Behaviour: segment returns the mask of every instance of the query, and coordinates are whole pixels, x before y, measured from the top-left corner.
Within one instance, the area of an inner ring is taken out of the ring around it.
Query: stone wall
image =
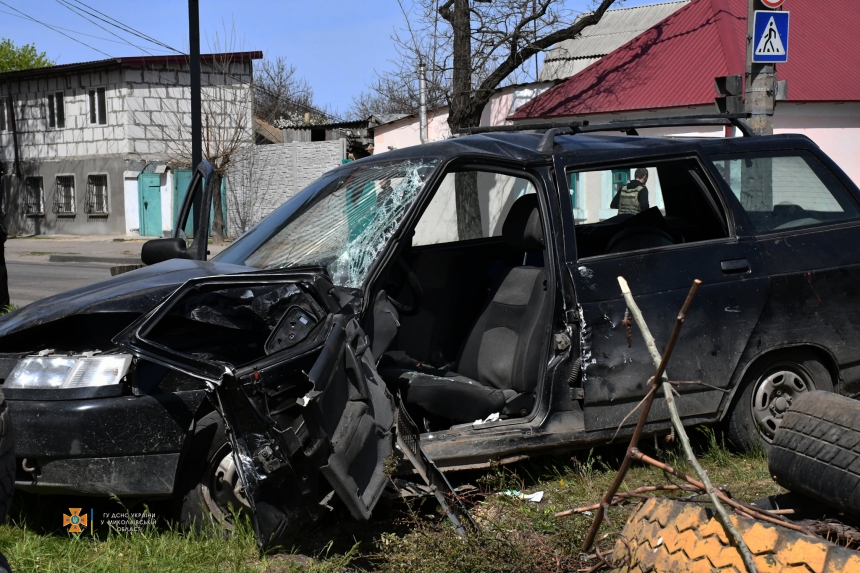
[[[228,210],[228,230],[231,236],[238,236],[276,209],[326,172],[341,165],[346,155],[346,140],[315,142],[294,142],[281,144],[257,145],[245,149],[236,156],[226,176],[226,183]]]
[[[11,86],[4,86],[4,94],[7,98],[10,90],[14,95],[13,107],[15,115],[20,157],[22,161],[63,159],[77,157],[90,157],[98,155],[120,155],[127,152],[123,111],[124,87],[121,81],[121,71],[117,69],[46,78],[11,82]],[[107,125],[90,124],[88,115],[87,90],[94,87],[105,87],[107,120]],[[65,128],[49,128],[47,94],[63,91],[65,118]],[[13,138],[11,130],[0,132],[0,158],[7,163],[14,160]]]
[[[120,155],[126,158],[182,162],[190,157],[190,76],[187,63],[133,68],[114,69],[11,82],[0,97],[6,97],[11,87],[21,161],[51,160],[111,155]],[[251,62],[202,64],[201,91],[205,143],[212,155],[218,155],[219,141],[252,141]],[[90,124],[87,91],[96,87],[105,87],[107,125]],[[65,128],[49,128],[47,96],[58,91],[63,91]],[[0,160],[11,163],[14,159],[12,130],[0,131]]]

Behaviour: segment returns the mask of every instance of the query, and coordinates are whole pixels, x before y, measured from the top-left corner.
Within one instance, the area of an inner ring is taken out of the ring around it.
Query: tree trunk
[[[480,122],[480,110],[476,115],[472,97],[472,61],[470,0],[454,0],[450,20],[453,30],[453,93],[450,101],[448,122],[452,135],[461,127],[477,127]],[[473,172],[455,174],[455,188],[458,234],[459,240],[482,238],[482,231],[477,181],[477,174]]]
[[[214,212],[212,222],[212,239],[215,244],[222,244],[225,240],[225,223],[223,213],[221,190],[223,175],[216,171],[212,173],[212,187],[213,191],[212,202],[212,207]]]

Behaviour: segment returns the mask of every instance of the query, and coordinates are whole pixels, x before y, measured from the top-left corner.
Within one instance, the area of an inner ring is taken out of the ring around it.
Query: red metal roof
[[[714,77],[730,74],[742,74],[745,69],[747,0],[695,0],[688,5],[589,67],[520,108],[510,119],[566,117],[602,113],[692,106],[714,104]],[[789,101],[805,102],[860,101],[860,47],[856,41],[860,8],[856,0],[830,0],[823,2],[808,0],[788,0],[782,8],[791,12],[789,62],[776,67],[779,79],[787,79]]]

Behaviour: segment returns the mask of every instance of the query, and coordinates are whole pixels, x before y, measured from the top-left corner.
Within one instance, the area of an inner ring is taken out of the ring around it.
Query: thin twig
[[[646,401],[653,399],[653,395],[656,391],[657,388],[652,379],[647,383],[650,387],[649,391],[646,395],[625,417],[619,424],[611,440],[609,440],[608,444],[612,444],[626,422]]]
[[[692,450],[689,439],[679,415],[673,394],[673,390],[667,378],[662,378],[663,391],[670,414],[673,425],[680,440],[688,460],[693,466],[712,502],[728,535],[733,539],[749,572],[757,573],[757,569],[751,553],[744,539],[734,526],[725,507],[720,502],[720,498],[704,470],[698,462]],[[658,365],[663,364],[664,360],[657,350],[655,341],[633,296],[627,283],[623,278],[619,277],[619,283],[626,302],[640,330],[652,357],[653,362]],[[686,309],[682,309],[677,318],[676,324],[683,323],[686,317]],[[697,290],[702,281],[696,280],[691,291],[691,296]],[[670,340],[667,353],[675,341]]]
[[[601,505],[595,512],[594,519],[582,547],[583,552],[587,551],[593,544],[603,518],[603,506],[613,499],[620,487],[632,463],[631,452],[636,449],[653,402],[656,392],[648,392],[625,457],[611,486],[601,500]],[[692,286],[677,318],[670,340],[662,357],[656,352],[656,345],[652,337],[646,340],[646,344],[655,360],[656,372],[651,381],[652,388],[656,388],[656,380],[668,381],[665,370],[683,325],[683,318],[689,308],[701,282],[697,280]],[[635,303],[631,306],[628,300],[628,307],[638,323],[644,324],[641,313]],[[617,278],[626,299],[632,300],[632,296],[628,296],[630,291],[626,281],[622,276]]]
[[[643,486],[632,491],[616,494],[610,505],[615,505],[631,497],[637,497],[642,494],[649,492],[660,491],[698,491],[697,487],[691,485],[679,484],[677,485],[647,486]],[[600,507],[599,502],[591,505],[562,511],[554,514],[554,517],[558,518],[581,513],[588,511],[593,511]]]

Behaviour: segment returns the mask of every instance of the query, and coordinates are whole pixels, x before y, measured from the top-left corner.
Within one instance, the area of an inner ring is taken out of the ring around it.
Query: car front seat
[[[543,358],[547,321],[547,292],[546,275],[543,268],[531,266],[517,266],[509,270],[491,296],[471,329],[452,372],[438,375],[415,371],[401,371],[398,385],[405,390],[406,405],[428,415],[459,423],[471,422],[482,419],[496,412],[514,415],[525,415],[531,410]],[[525,253],[544,250],[544,240],[536,194],[529,194],[518,198],[512,206],[503,226],[503,236],[510,246]]]

